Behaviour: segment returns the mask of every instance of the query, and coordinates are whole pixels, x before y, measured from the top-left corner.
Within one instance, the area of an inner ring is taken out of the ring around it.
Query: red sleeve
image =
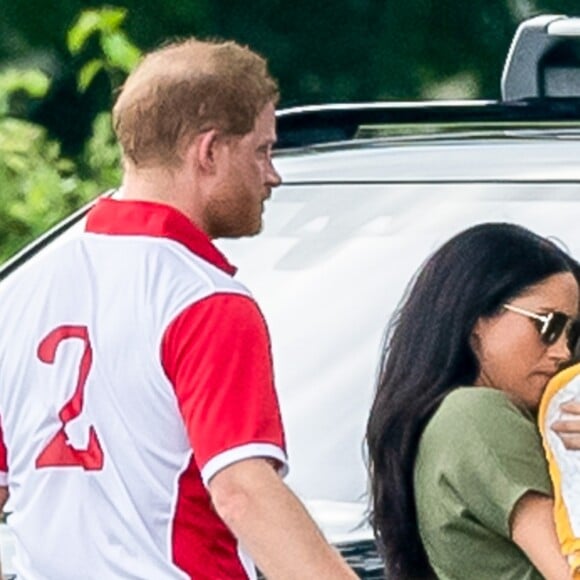
[[[7,479],[6,475],[8,471],[7,455],[7,451],[5,446],[3,432],[2,428],[0,423],[0,485],[7,485]]]
[[[278,402],[274,387],[270,341],[265,321],[255,302],[247,296],[225,293],[213,295],[194,304],[181,313],[169,326],[164,336],[162,346],[162,360],[165,371],[174,387],[197,463],[206,481],[205,467],[212,460],[211,475],[234,461],[253,456],[269,456],[285,464],[285,442]]]

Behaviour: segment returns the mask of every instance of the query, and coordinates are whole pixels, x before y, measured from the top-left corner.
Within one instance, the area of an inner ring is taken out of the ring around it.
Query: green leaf
[[[34,143],[42,141],[45,137],[46,132],[44,128],[26,121],[8,117],[0,120],[0,153],[7,153],[12,152],[28,154]]]
[[[83,92],[87,90],[97,73],[103,69],[104,65],[103,61],[100,59],[92,59],[84,65],[79,72],[77,85],[80,92]]]
[[[121,26],[125,19],[127,14],[127,10],[123,8],[111,7],[104,7],[106,8],[86,10],[82,12],[74,25],[68,30],[67,37],[67,46],[71,54],[75,55],[79,53],[85,45],[88,39],[94,34],[98,32],[107,35],[116,32]]]
[[[39,70],[28,70],[11,68],[0,72],[0,119],[10,114],[11,110],[11,94],[21,91],[34,98],[41,98],[46,95],[50,86],[50,81],[49,77]]]
[[[48,76],[39,70],[33,70],[32,69],[19,71],[15,80],[14,89],[24,90],[31,96],[35,98],[43,98],[47,93],[51,82]]]
[[[48,76],[39,70],[27,69],[8,69],[0,73],[0,91],[4,94],[9,94],[21,90],[36,98],[40,98],[45,96],[50,86],[50,80]]]
[[[67,47],[71,54],[75,55],[79,53],[82,49],[91,35],[100,30],[101,18],[99,12],[95,10],[87,10],[82,12],[74,25],[67,31]]]
[[[127,73],[133,70],[141,58],[141,52],[127,37],[123,32],[117,32],[103,35],[101,42],[102,48],[108,60],[108,64]]]
[[[125,8],[111,7],[105,7],[100,10],[99,13],[101,20],[101,30],[104,32],[113,32],[119,30],[127,15],[127,11]]]

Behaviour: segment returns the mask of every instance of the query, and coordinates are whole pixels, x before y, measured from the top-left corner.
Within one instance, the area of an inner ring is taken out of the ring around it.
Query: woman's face
[[[506,392],[514,399],[534,410],[538,408],[539,403],[547,383],[562,363],[568,360],[571,354],[568,348],[566,330],[554,344],[547,345],[542,342],[536,321],[522,314],[503,308],[497,315],[487,318],[480,318],[476,324],[472,336],[472,345],[480,365],[480,373],[475,384],[497,388]],[[578,285],[572,273],[561,273],[550,276],[510,301],[511,306],[541,315],[556,311],[564,313],[574,318],[578,316],[579,294]]]

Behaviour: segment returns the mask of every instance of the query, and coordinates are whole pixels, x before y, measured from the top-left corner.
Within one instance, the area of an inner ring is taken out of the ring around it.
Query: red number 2
[[[85,470],[101,470],[103,466],[103,452],[93,425],[89,430],[89,441],[86,449],[76,449],[69,442],[65,430],[66,424],[79,416],[82,411],[85,384],[92,364],[92,351],[87,326],[60,326],[49,333],[40,343],[37,354],[39,359],[46,364],[53,364],[55,360],[57,349],[60,343],[68,339],[81,339],[84,344],[84,351],[80,362],[77,383],[72,397],[63,407],[59,413],[59,418],[62,424],[60,428],[36,459],[36,468],[51,467],[81,467]]]

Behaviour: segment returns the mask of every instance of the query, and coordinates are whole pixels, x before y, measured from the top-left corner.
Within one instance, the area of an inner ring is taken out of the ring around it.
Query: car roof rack
[[[520,124],[532,128],[540,123],[566,123],[569,127],[571,121],[580,122],[580,18],[557,15],[541,15],[522,22],[516,31],[507,56],[501,79],[501,101],[469,101],[391,102],[298,107],[281,110],[277,112],[278,140],[276,150],[337,142],[381,135],[396,135],[410,125],[419,125],[436,127],[475,128],[512,128]],[[382,133],[363,129],[383,125]]]
[[[580,97],[580,18],[561,15],[541,15],[522,22],[516,31],[507,56],[501,80],[501,94],[504,101],[538,98],[569,97]]]
[[[431,127],[438,132],[447,129],[514,129],[520,127],[532,128],[542,125],[556,126],[564,123],[568,128],[575,122],[580,128],[580,98],[556,98],[548,100],[532,99],[506,102],[500,101],[441,101],[397,103],[379,103],[312,106],[280,110],[277,114],[278,141],[275,150],[280,150],[347,141],[413,133],[417,134],[416,126],[421,125],[423,129]]]

